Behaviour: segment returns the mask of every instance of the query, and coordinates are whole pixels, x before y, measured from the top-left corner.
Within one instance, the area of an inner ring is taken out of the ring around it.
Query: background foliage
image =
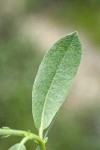
[[[77,29],[81,34],[81,32],[87,35],[91,42],[94,46],[95,55],[93,57],[89,57],[88,52],[88,47],[85,55],[88,63],[90,59],[93,63],[92,70],[88,64],[84,64],[87,69],[87,72],[84,71],[79,74],[88,75],[89,73],[89,78],[87,78],[85,86],[89,85],[89,90],[87,89],[84,90],[83,85],[78,87],[73,87],[71,91],[74,98],[69,95],[67,102],[65,102],[57,119],[49,134],[49,141],[47,145],[47,149],[60,150],[60,149],[67,150],[65,149],[72,150],[99,150],[100,148],[100,110],[99,105],[100,107],[99,98],[100,100],[99,89],[98,84],[100,80],[99,73],[100,75],[100,66],[98,61],[96,67],[94,64],[97,59],[97,55],[100,59],[100,53],[95,50],[99,50],[100,44],[100,0],[83,0],[85,1],[77,0],[42,0],[44,1],[36,0],[24,0],[20,2],[20,0],[12,1],[2,0],[4,1],[0,1],[0,127],[4,126],[8,126],[12,128],[28,130],[30,129],[31,131],[36,132],[32,118],[31,101],[31,94],[33,83],[36,73],[44,52],[42,51],[40,46],[39,39],[35,36],[33,39],[29,38],[24,32],[24,35],[22,31],[24,27],[24,21],[28,22],[27,18],[30,18],[30,16],[37,16],[49,18],[51,22],[60,26],[66,27],[70,27],[73,31]],[[19,138],[9,138],[5,139],[0,139],[0,149],[5,150],[9,148],[13,144],[18,142]],[[77,105],[77,95],[74,94],[74,90],[78,88],[79,89],[78,94],[82,95],[82,100],[80,97],[79,100],[85,103],[85,107],[79,106],[75,110],[73,106]],[[33,145],[33,148],[35,150],[35,145],[30,142],[26,145],[28,149],[31,150]],[[69,101],[74,99],[74,103],[71,108]],[[93,96],[94,91],[96,91],[96,96]],[[92,86],[93,88],[92,92],[89,92]],[[93,53],[90,47],[91,54]],[[42,28],[40,25],[38,29]],[[31,30],[29,27],[27,31]],[[95,78],[92,79],[93,74]],[[81,94],[83,90],[84,95]],[[87,93],[89,95],[86,97]],[[79,83],[79,80],[76,81]],[[33,25],[33,29],[35,28]],[[82,77],[83,83],[84,81]],[[90,81],[88,84],[88,80]],[[36,19],[39,20],[39,18]]]

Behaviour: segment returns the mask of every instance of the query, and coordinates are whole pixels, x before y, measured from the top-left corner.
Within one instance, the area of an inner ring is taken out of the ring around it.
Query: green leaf
[[[36,150],[40,150],[40,149],[39,145],[36,149]]]
[[[18,150],[19,148],[20,143],[19,145],[19,143],[12,146],[12,147],[7,150]],[[25,146],[23,144],[20,148],[20,150],[26,150]]]
[[[76,74],[80,63],[82,50],[77,31],[68,35],[61,39],[52,46],[46,54],[43,59],[39,68],[33,87],[32,96],[32,109],[35,126],[39,129],[42,134],[43,132],[43,130],[47,128],[49,126],[57,112],[61,106],[64,101],[65,97],[68,93],[69,89],[73,82],[73,80]]]

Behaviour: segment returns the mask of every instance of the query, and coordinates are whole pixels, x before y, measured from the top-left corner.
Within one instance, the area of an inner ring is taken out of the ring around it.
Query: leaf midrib
[[[56,71],[52,79],[52,81],[49,88],[47,93],[46,96],[44,103],[44,105],[41,117],[41,122],[40,129],[42,133],[43,131],[43,122],[44,118],[43,118],[45,110],[46,103],[50,89],[53,83],[55,77],[57,73],[62,62],[65,56],[68,51],[68,50],[72,43],[73,39],[73,38],[75,35],[74,33],[71,39],[71,41],[68,47],[66,52],[65,52],[64,56],[61,61],[57,69],[56,70]]]

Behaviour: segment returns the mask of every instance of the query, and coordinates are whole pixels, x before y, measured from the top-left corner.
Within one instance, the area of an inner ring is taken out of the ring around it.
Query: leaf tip
[[[79,36],[78,31],[73,31],[75,32],[69,33],[74,36]]]

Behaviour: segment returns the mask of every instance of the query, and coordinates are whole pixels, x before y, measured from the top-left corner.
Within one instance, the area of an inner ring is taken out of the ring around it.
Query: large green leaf
[[[46,54],[43,59],[39,68],[33,87],[32,96],[32,108],[34,121],[37,128],[42,131],[48,127],[52,121],[52,120],[61,106],[64,101],[65,97],[67,94],[69,89],[73,82],[73,80],[75,76],[80,63],[81,57],[81,52],[82,50],[79,38],[77,32],[75,32],[68,35],[61,39],[52,46]]]
[[[12,146],[12,147],[7,150],[19,150],[19,146],[20,144],[19,143]],[[25,146],[23,144],[20,148],[20,150],[26,150]]]

